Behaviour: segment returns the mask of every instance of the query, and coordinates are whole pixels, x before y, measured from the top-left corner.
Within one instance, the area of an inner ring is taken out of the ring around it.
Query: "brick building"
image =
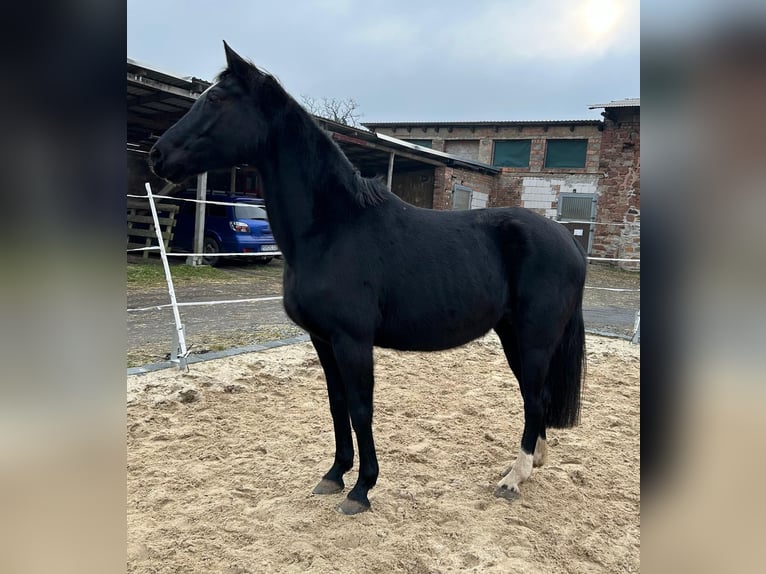
[[[498,173],[483,173],[452,167],[437,167],[434,171],[433,208],[522,206],[565,222],[592,256],[600,257],[640,259],[640,104],[638,98],[594,105],[590,109],[603,108],[603,120],[469,122],[405,122],[365,123],[366,127],[378,134],[390,136],[423,147],[499,168]],[[633,264],[623,262],[622,267],[635,268]],[[479,202],[469,198],[479,195]]]

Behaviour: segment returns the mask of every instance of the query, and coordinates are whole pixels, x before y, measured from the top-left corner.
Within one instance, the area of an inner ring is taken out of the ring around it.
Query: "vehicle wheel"
[[[273,258],[274,257],[265,257],[261,258],[254,258],[256,263],[260,265],[265,265],[271,262]]]
[[[214,256],[214,254],[220,253],[220,246],[214,238],[205,236],[203,244],[203,253],[205,254],[202,258],[202,262],[207,265],[214,267],[219,266],[223,258]]]

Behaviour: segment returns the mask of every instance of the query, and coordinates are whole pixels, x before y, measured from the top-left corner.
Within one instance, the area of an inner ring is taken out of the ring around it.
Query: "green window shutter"
[[[413,144],[418,145],[423,147],[432,148],[432,140],[428,139],[408,139],[407,142]]]
[[[545,159],[545,167],[554,168],[580,168],[585,167],[588,140],[584,139],[549,139],[547,142],[547,147]]]
[[[526,139],[524,140],[496,140],[494,143],[494,148],[492,165],[500,167],[528,167],[530,158],[531,140]]]

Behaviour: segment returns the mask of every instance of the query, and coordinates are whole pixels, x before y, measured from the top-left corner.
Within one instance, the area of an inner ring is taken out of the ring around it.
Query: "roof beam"
[[[447,162],[438,161],[423,157],[397,149],[393,150],[389,147],[377,145],[367,141],[331,131],[333,139],[344,142],[352,143],[361,146],[377,150],[388,154],[395,150],[396,155],[420,162],[436,166],[444,166]]]
[[[200,93],[170,85],[144,76],[127,72],[127,81],[141,86],[145,86],[149,87],[184,98],[195,100],[199,97]]]
[[[128,101],[128,105],[133,106],[142,106],[150,103],[161,102],[167,99],[171,95],[167,93],[162,91],[158,91],[147,95],[134,97]],[[170,105],[176,105],[174,104],[167,104]]]

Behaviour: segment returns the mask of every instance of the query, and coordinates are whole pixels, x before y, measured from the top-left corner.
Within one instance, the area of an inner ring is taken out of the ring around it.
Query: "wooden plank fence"
[[[133,249],[154,246],[158,244],[148,200],[129,199],[127,203],[127,249]],[[166,249],[169,249],[169,244],[173,236],[173,231],[180,205],[169,203],[165,204],[158,202],[157,208],[163,241]],[[142,251],[142,258],[147,259],[152,251]]]

